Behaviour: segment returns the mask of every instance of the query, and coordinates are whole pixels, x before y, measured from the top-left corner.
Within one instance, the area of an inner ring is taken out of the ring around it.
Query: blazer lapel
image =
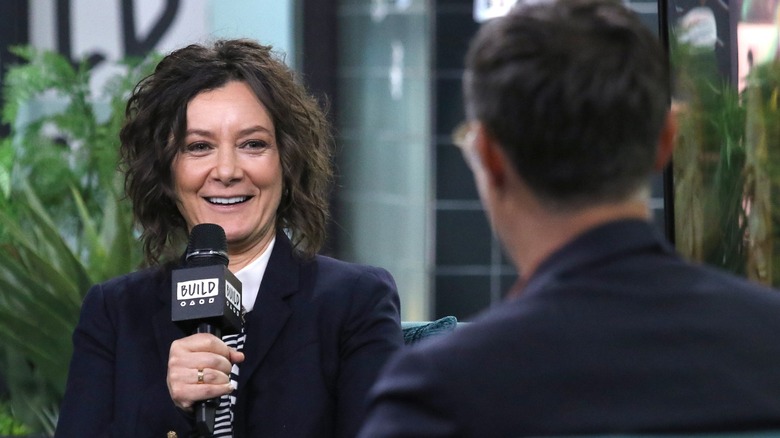
[[[287,298],[298,290],[299,262],[293,254],[292,246],[287,236],[279,232],[260,287],[254,309],[246,315],[245,327],[247,335],[244,347],[245,361],[239,365],[238,383],[240,389],[260,365],[274,342],[282,330],[292,312]]]
[[[239,365],[238,384],[239,389],[235,409],[235,418],[245,420],[233,421],[233,436],[238,438],[246,436],[247,407],[246,400],[241,389],[248,387],[247,383],[263,362],[270,348],[283,329],[292,311],[287,299],[298,290],[299,262],[293,255],[291,243],[284,233],[278,232],[271,256],[261,283],[254,309],[246,315],[245,330],[247,334],[244,346],[245,361]]]

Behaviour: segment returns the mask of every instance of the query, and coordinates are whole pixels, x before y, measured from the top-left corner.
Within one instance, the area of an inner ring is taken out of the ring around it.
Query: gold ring
[[[205,383],[204,380],[204,373],[203,369],[198,369],[197,380],[197,384],[201,384]]]

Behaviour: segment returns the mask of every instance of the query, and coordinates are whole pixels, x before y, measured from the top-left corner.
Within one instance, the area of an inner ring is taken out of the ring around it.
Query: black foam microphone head
[[[185,264],[190,267],[220,264],[227,266],[228,264],[227,247],[226,236],[223,228],[217,224],[203,223],[194,226],[191,231],[185,257]]]
[[[199,224],[192,228],[185,256],[185,266],[180,269],[174,269],[171,274],[172,280],[172,321],[176,322],[185,332],[192,332],[194,327],[207,323],[221,330],[223,334],[237,333],[241,329],[243,322],[241,294],[242,288],[240,281],[229,271],[226,238],[223,228],[215,224]]]

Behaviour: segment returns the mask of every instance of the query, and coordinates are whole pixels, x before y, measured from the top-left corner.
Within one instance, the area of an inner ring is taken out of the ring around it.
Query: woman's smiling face
[[[178,207],[189,228],[201,223],[215,223],[224,228],[227,238],[229,253],[244,252],[265,248],[275,234],[275,219],[282,192],[282,167],[273,122],[266,109],[245,82],[232,81],[219,88],[202,92],[190,101],[187,108],[187,127],[184,141],[172,164],[175,191],[178,198]]]

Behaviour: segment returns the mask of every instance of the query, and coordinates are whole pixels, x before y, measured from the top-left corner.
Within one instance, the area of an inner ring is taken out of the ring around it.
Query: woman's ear
[[[654,170],[661,172],[671,159],[676,142],[677,130],[677,114],[680,109],[675,103],[668,112],[660,134],[656,153],[656,157],[654,166]]]

